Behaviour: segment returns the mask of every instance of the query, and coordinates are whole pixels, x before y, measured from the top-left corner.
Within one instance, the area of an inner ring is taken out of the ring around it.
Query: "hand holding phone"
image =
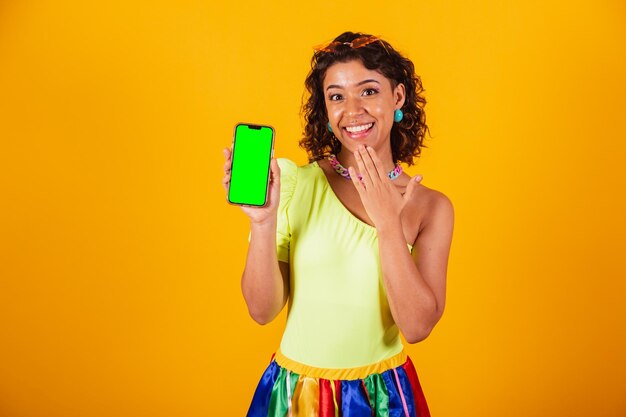
[[[268,201],[264,207],[239,206],[242,210],[250,219],[254,223],[263,223],[269,219],[276,218],[280,197],[280,168],[276,160],[272,158],[271,165],[270,187]],[[222,180],[224,188],[228,193],[230,178],[231,156],[232,149],[226,148],[222,151],[226,160],[224,166],[224,175]]]
[[[231,162],[231,177],[228,190],[228,201],[232,204],[248,206],[261,207],[267,203],[270,175],[270,164],[273,154],[274,129],[268,126],[240,123],[235,126],[232,149]]]
[[[280,168],[277,161],[271,158],[271,153],[269,158],[264,161],[269,162],[269,168],[270,174],[268,179],[269,183],[269,190],[266,188],[263,195],[267,196],[264,207],[250,204],[238,204],[233,202],[228,197],[229,203],[239,205],[253,223],[262,223],[274,217],[274,221],[278,210],[278,204],[280,200]],[[233,146],[229,149],[224,149],[224,157],[226,160],[224,164],[224,175],[222,182],[229,196],[233,187],[231,183],[231,170],[234,165],[233,157],[235,152],[235,147],[237,136],[237,128],[235,128],[235,136],[233,139]],[[244,144],[242,148],[243,141],[238,141],[237,152],[248,147]]]

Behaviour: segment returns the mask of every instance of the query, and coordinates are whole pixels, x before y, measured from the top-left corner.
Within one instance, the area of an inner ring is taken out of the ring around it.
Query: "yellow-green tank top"
[[[349,368],[369,365],[389,358],[404,350],[398,328],[393,320],[383,284],[376,229],[355,217],[340,201],[331,188],[323,171],[316,162],[302,167],[287,159],[278,159],[281,170],[281,186],[277,233],[278,260],[290,264],[290,299],[286,326],[279,350],[288,358],[307,365],[323,368]]]

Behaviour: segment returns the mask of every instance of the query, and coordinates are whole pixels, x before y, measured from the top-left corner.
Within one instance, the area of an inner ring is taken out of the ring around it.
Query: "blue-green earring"
[[[331,133],[333,132],[332,129],[330,122],[328,122],[327,125],[327,130]]]
[[[397,108],[394,112],[394,122],[399,123],[403,118],[403,114],[402,110],[398,109]]]

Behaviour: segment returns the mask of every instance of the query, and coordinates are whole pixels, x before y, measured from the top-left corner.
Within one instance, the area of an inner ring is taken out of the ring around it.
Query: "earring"
[[[399,123],[403,118],[403,114],[402,110],[398,109],[397,108],[394,112],[394,122]]]
[[[328,122],[327,125],[327,130],[331,133],[333,132],[332,129],[330,122]]]

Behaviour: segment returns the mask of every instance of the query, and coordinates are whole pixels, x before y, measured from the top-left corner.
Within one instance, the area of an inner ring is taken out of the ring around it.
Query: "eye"
[[[341,94],[332,94],[329,96],[329,100],[332,101],[337,101],[342,99],[343,97],[342,98]]]
[[[368,96],[373,95],[378,93],[378,90],[374,88],[368,88],[364,90],[363,91],[362,95],[364,96]]]

